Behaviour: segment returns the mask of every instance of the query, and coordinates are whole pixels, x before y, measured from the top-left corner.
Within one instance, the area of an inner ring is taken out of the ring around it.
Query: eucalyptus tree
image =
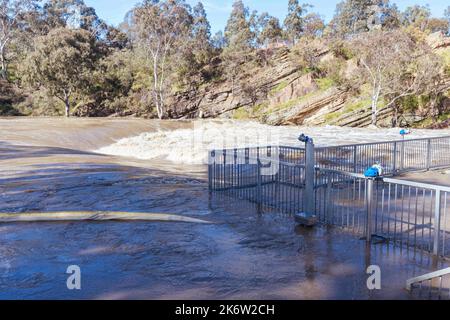
[[[36,6],[36,1],[30,0],[0,0],[0,78],[7,79],[8,71],[8,49],[12,42],[17,38],[20,31],[20,26],[23,21],[25,13]]]
[[[373,125],[377,125],[380,101],[384,101],[384,108],[392,107],[400,100],[407,97],[420,95],[435,90],[435,87],[441,87],[443,79],[441,73],[443,68],[442,61],[425,44],[416,42],[408,35],[400,30],[385,31],[377,30],[365,34],[361,34],[352,41],[352,47],[360,67],[356,75],[361,84],[369,84],[371,95],[371,116]]]
[[[185,43],[186,37],[189,36],[192,24],[192,16],[190,13],[190,7],[182,0],[171,0],[163,1],[147,0],[133,10],[133,33],[135,37],[135,41],[137,46],[142,48],[149,60],[151,65],[150,69],[152,74],[153,82],[151,90],[158,117],[161,119],[165,117],[167,112],[165,103],[168,86],[167,79],[170,66],[169,63],[170,59]]]
[[[288,7],[288,13],[284,21],[284,27],[286,38],[294,44],[299,40],[303,33],[305,25],[304,17],[309,8],[313,7],[309,4],[300,5],[298,0],[289,0]]]
[[[83,0],[47,0],[42,7],[42,18],[41,22],[43,25],[43,32],[44,34],[55,28],[60,28],[62,27],[75,29],[80,28],[89,31],[94,36],[100,39],[104,38],[108,31],[109,26],[103,20],[99,18],[94,8],[87,6]]]
[[[52,96],[56,97],[64,103],[65,115],[69,118],[74,95],[87,92],[91,84],[91,80],[93,71],[99,58],[95,37],[88,31],[80,29],[57,28],[52,30],[46,35],[38,37],[34,40],[34,50],[27,57],[21,66],[23,73],[23,82],[36,89],[44,89]]]
[[[222,31],[220,29],[219,31],[215,33],[211,40],[212,45],[215,49],[222,50],[226,45],[226,39]]]
[[[446,10],[444,12],[444,16],[447,22],[447,34],[449,34],[450,36],[450,6],[448,6]]]
[[[233,94],[236,85],[236,81],[243,71],[242,67],[245,62],[248,61],[255,48],[255,34],[252,30],[254,21],[251,21],[250,13],[248,7],[244,6],[243,1],[239,0],[233,3],[233,8],[226,25],[225,30],[225,40],[226,44],[222,52],[222,58],[224,61],[224,70],[227,77],[231,82],[231,86]]]
[[[258,21],[259,32],[258,35],[258,45],[263,46],[268,45],[272,43],[277,42],[281,39],[283,35],[283,31],[280,25],[280,21],[277,18],[269,15],[266,11],[259,16]]]
[[[255,36],[252,31],[250,20],[250,15],[248,7],[245,7],[241,0],[238,0],[233,3],[233,8],[225,28],[225,36],[227,44],[226,50],[229,51],[244,52],[252,50]]]
[[[344,0],[337,5],[335,14],[330,24],[335,34],[341,37],[350,37],[356,34],[372,30],[387,29],[392,29],[397,27],[400,22],[398,10],[395,4],[391,4],[389,0]]]
[[[310,13],[305,16],[304,21],[304,35],[311,38],[316,38],[321,36],[322,35],[325,28],[325,22],[321,16],[319,14],[315,13]]]
[[[402,21],[405,26],[413,26],[418,28],[422,31],[425,31],[427,28],[429,20],[431,17],[431,11],[428,5],[423,6],[421,5],[415,5],[406,8],[404,14],[403,12]]]
[[[192,48],[191,48],[196,59],[200,64],[204,64],[208,63],[211,56],[212,50],[211,37],[211,27],[207,18],[206,12],[202,3],[200,1],[193,9],[192,37],[193,43]]]

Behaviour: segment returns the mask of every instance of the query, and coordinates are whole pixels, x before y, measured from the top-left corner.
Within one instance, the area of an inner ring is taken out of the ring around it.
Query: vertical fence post
[[[212,163],[213,155],[214,151],[210,151],[208,154],[208,187],[209,193],[211,193],[213,189],[212,186],[213,177],[212,176],[213,172],[212,171]]]
[[[431,139],[428,139],[427,142],[427,150],[426,163],[426,167],[427,171],[429,171],[431,167]]]
[[[238,149],[234,148],[234,156],[232,170],[232,187],[239,187],[239,172],[238,168],[239,168],[237,156],[237,150]]]
[[[257,163],[257,193],[256,197],[257,207],[258,214],[261,213],[262,197],[262,185],[261,166],[261,162],[258,158]]]
[[[393,170],[392,174],[395,175],[396,175],[397,167],[397,142],[394,142],[393,155]]]
[[[261,168],[260,153],[260,148],[258,147],[256,148],[257,154],[257,188],[256,193],[257,191],[256,197],[258,205],[258,212],[259,210],[259,206],[261,205],[262,195],[261,197],[262,191],[261,192],[262,186]]]
[[[439,252],[440,227],[441,209],[441,192],[440,190],[436,190],[435,199],[435,214],[433,226],[434,226],[434,235],[433,254],[438,256]]]
[[[375,180],[371,178],[367,178],[367,183],[366,197],[367,205],[366,226],[365,234],[366,232],[366,241],[369,242],[371,241],[372,233],[372,221],[374,205],[374,200],[375,196],[374,189]]]
[[[400,171],[403,171],[404,169],[405,152],[405,140],[403,135],[403,141],[401,143],[401,153],[400,158],[401,156],[400,161]]]
[[[357,145],[354,145],[353,150],[354,148],[353,153],[353,158],[354,166],[353,164],[354,173],[357,173]]]
[[[331,224],[333,223],[332,218],[332,209],[331,207],[332,203],[331,199],[332,191],[332,178],[331,174],[328,174],[327,176],[326,195],[325,193],[326,204],[324,209],[325,211],[325,215],[326,223]]]
[[[315,206],[314,184],[315,182],[315,151],[314,144],[311,140],[306,143],[305,158],[305,181],[304,200],[303,198],[305,213],[309,216],[314,216]]]
[[[227,154],[226,149],[223,149],[223,182],[222,180],[224,190],[226,190],[227,181],[226,172],[226,167],[227,163],[226,160]]]

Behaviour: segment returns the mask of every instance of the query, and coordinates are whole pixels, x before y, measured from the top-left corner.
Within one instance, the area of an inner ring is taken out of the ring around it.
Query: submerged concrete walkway
[[[425,183],[446,186],[450,186],[450,167],[449,169],[439,170],[433,170],[425,172],[403,174],[395,178]]]

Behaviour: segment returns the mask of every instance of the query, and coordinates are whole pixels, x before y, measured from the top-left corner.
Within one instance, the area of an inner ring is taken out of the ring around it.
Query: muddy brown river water
[[[296,227],[292,218],[275,213],[257,214],[253,204],[208,194],[206,166],[173,163],[163,159],[142,160],[95,153],[91,151],[111,144],[119,139],[161,129],[168,130],[188,126],[188,122],[123,119],[93,119],[13,118],[0,120],[0,212],[11,213],[70,211],[116,211],[165,213],[193,217],[212,222],[208,224],[169,222],[33,222],[0,224],[0,299],[284,299],[406,299],[411,298],[403,288],[407,278],[428,272],[435,267],[431,258],[425,254],[387,245],[366,246],[365,242],[337,228],[321,227],[306,229]],[[373,264],[382,266],[382,290],[368,291],[366,267]],[[66,269],[70,264],[81,267],[82,290],[68,290]]]

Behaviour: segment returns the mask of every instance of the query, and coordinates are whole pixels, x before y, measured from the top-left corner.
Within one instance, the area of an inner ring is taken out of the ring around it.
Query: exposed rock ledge
[[[355,98],[347,91],[334,87],[325,90],[320,88],[312,73],[306,73],[300,68],[295,56],[286,48],[281,48],[276,50],[267,66],[255,68],[254,73],[250,79],[246,79],[232,89],[230,82],[226,81],[211,83],[199,90],[195,90],[178,94],[172,97],[170,104],[172,110],[169,116],[176,119],[189,118],[198,118],[231,117],[235,116],[235,110],[242,109],[247,114],[272,125],[285,125],[289,124],[304,125],[319,125],[330,124],[355,127],[363,127],[371,124],[371,113],[370,106],[362,106],[356,110],[345,109],[349,102]],[[438,32],[430,35],[427,39],[429,46],[437,52],[450,49],[450,38]],[[379,124],[384,127],[392,124],[393,112],[389,109],[381,109],[378,114]],[[345,75],[351,76],[355,72],[356,64],[355,60],[348,60]],[[328,50],[322,50],[317,57],[322,61],[332,58],[332,52]],[[403,115],[413,122],[422,120],[416,115]],[[254,110],[264,106],[256,116]]]

